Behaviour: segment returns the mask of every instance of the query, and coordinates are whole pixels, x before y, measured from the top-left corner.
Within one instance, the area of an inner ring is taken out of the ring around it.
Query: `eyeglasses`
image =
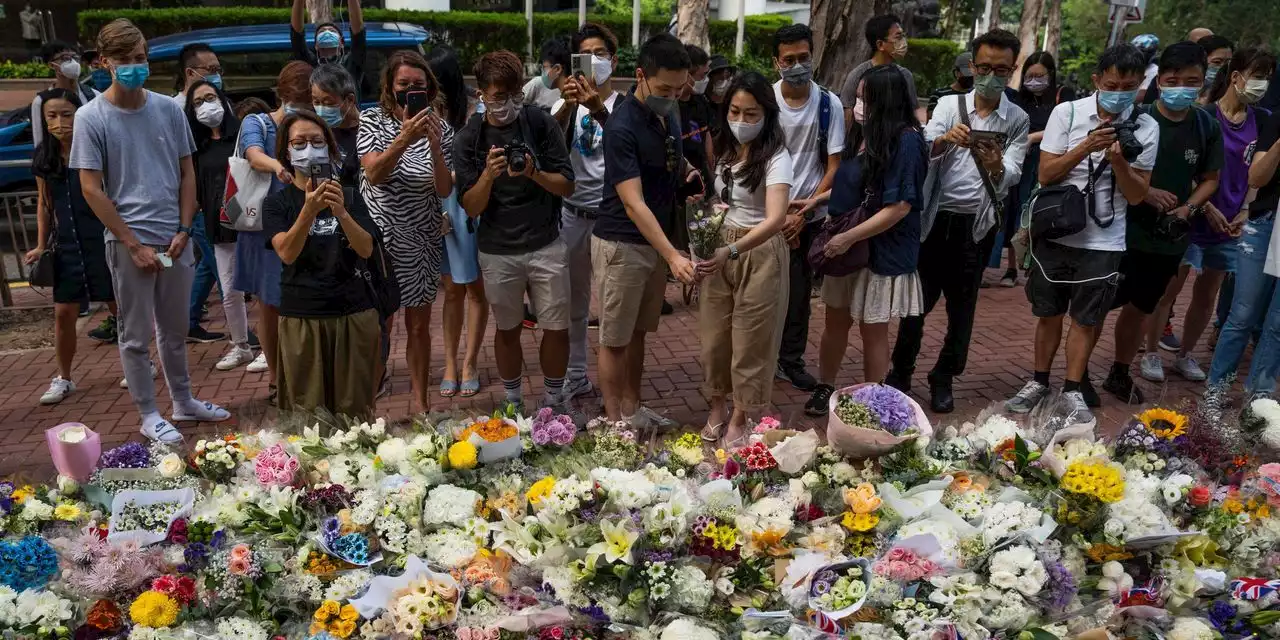
[[[60,64],[64,62],[71,61],[79,61],[79,57],[72,53],[67,53],[60,55],[56,56],[49,62]]]
[[[198,66],[189,67],[194,70],[195,70],[205,76],[210,75],[220,75],[222,72],[222,67],[218,65],[206,67]]]
[[[578,151],[585,157],[589,157],[593,155],[595,151],[593,147],[597,126],[594,119],[591,115],[584,115],[580,122],[582,133],[575,142]]]
[[[669,172],[673,172],[676,170],[678,158],[676,152],[676,139],[672,136],[667,136],[665,140],[665,150],[666,170]]]
[[[975,64],[974,67],[975,72],[980,75],[988,75],[993,74],[998,77],[1006,78],[1011,76],[1015,72],[1015,67],[1005,66],[996,66],[985,64]]]
[[[193,103],[197,105],[216,102],[218,101],[218,95],[215,93],[210,93],[203,97],[204,98],[198,97],[193,98]]]
[[[314,137],[307,139],[303,138],[297,139],[290,139],[289,144],[290,148],[297,150],[303,150],[309,145],[314,148],[327,148],[328,144],[324,137]]]

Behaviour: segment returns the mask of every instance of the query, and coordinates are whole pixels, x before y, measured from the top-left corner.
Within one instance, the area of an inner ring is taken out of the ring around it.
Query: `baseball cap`
[[[728,69],[732,71],[737,69],[722,55],[713,55],[710,59],[709,73],[713,73],[722,69]]]
[[[970,64],[972,60],[972,54],[966,51],[958,55],[955,60],[954,69],[960,72],[960,75],[964,77],[969,77],[973,75],[973,72],[970,67]]]

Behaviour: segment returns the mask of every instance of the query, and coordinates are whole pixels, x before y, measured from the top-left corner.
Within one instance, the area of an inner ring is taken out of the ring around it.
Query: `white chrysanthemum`
[[[1009,535],[1034,529],[1040,525],[1043,513],[1039,508],[1020,502],[1009,502],[993,504],[985,512],[982,529],[983,542],[988,546],[992,546]]]
[[[660,640],[719,640],[716,632],[701,626],[689,619],[677,619],[666,626],[661,633]]]
[[[977,426],[968,436],[971,441],[983,441],[989,450],[1006,441],[1022,433],[1016,422],[1004,416],[996,414],[987,418],[982,425]]]
[[[372,571],[361,569],[347,572],[340,575],[330,583],[324,594],[324,599],[329,600],[343,601],[359,594],[373,577]]]
[[[438,531],[427,536],[425,541],[427,558],[432,562],[450,569],[458,569],[467,565],[475,556],[479,550],[473,536],[460,529],[449,528]]]
[[[431,489],[423,507],[423,523],[428,526],[451,525],[460,527],[475,514],[476,504],[483,498],[477,492],[452,485],[441,485]]]
[[[257,623],[251,620],[239,617],[219,620],[216,626],[217,637],[222,638],[240,640],[267,640],[269,636],[268,632]]]
[[[992,555],[988,569],[990,584],[1005,590],[1015,589],[1026,596],[1034,596],[1040,592],[1048,578],[1047,571],[1032,549],[1024,545],[1016,545],[997,552]]]
[[[1175,619],[1173,626],[1166,636],[1169,640],[1213,640],[1216,636],[1212,627],[1207,623],[1197,618],[1185,617],[1180,617]]]
[[[398,472],[407,459],[407,448],[404,440],[398,437],[388,439],[379,444],[376,449],[376,454],[386,469],[392,472]]]

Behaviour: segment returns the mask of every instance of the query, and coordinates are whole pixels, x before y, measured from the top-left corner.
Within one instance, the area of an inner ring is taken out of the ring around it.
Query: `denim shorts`
[[[1182,261],[1200,273],[1205,269],[1234,273],[1236,266],[1236,259],[1238,242],[1233,239],[1228,241],[1216,244],[1201,245],[1193,243],[1188,248]]]

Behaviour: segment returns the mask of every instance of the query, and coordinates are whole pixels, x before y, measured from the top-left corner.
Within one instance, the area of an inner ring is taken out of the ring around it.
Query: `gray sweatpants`
[[[570,350],[566,378],[570,381],[579,380],[587,376],[588,345],[587,340],[592,281],[591,240],[595,220],[580,217],[566,209],[561,210],[561,235],[565,241],[567,262],[570,274],[570,323],[569,330]]]
[[[157,413],[154,384],[150,369],[149,347],[154,334],[157,341],[159,357],[172,400],[176,403],[191,400],[185,339],[189,326],[189,305],[194,272],[193,245],[189,242],[181,259],[175,259],[173,266],[156,273],[146,273],[135,266],[125,244],[108,240],[106,255],[118,307],[118,343],[122,366],[132,399],[142,416]],[[152,247],[159,253],[168,247]]]

